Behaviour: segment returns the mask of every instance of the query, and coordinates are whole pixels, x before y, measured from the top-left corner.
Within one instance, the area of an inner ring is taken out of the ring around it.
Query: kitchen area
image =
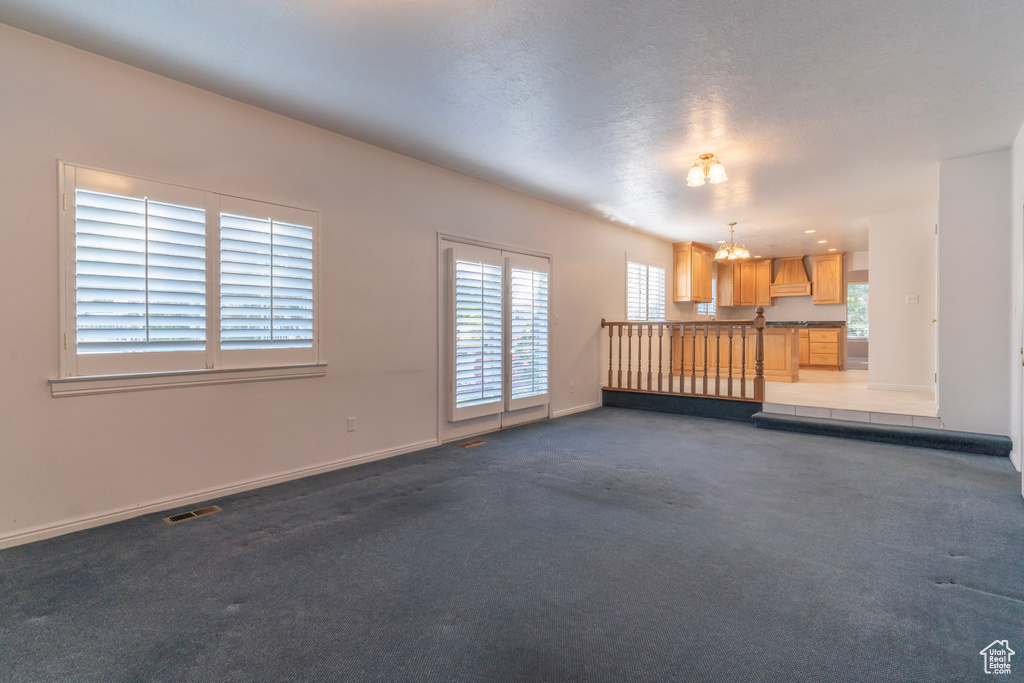
[[[845,419],[937,426],[935,393],[869,387],[866,304],[868,275],[867,252],[844,253],[834,249],[824,253],[773,258],[752,257],[715,261],[715,248],[694,241],[673,244],[674,302],[692,302],[696,319],[725,321],[754,319],[758,305],[765,308],[764,365],[766,410]],[[848,325],[848,286],[855,300],[862,293],[864,301],[851,303],[852,333]],[[858,302],[864,311],[852,311]]]

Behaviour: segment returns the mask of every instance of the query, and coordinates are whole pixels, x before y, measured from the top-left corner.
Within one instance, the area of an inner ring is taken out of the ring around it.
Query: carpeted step
[[[733,400],[699,396],[659,394],[624,390],[612,390],[605,388],[602,393],[602,406],[614,407],[694,416],[745,422],[750,422],[753,415],[761,411],[763,404],[759,402]]]
[[[996,456],[1008,456],[1012,448],[1012,442],[1009,437],[996,435],[918,427],[886,425],[881,424],[758,412],[751,417],[756,427],[760,428],[878,442]]]

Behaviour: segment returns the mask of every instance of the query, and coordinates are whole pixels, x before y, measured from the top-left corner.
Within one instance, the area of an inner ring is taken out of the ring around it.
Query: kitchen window
[[[869,285],[865,283],[852,283],[847,285],[847,338],[868,338],[868,297]]]

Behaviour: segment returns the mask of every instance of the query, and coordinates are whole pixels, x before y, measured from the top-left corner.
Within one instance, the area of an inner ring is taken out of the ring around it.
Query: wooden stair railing
[[[608,375],[606,388],[660,394],[699,396],[758,402],[764,402],[764,308],[758,306],[755,320],[698,321],[688,322],[662,321],[641,322],[637,321],[611,322],[602,319],[601,326],[608,329]],[[625,376],[622,370],[625,350]]]

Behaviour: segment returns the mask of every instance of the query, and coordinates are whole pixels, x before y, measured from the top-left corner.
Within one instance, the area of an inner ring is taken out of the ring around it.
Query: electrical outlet
[[[574,393],[575,389],[575,387],[574,383],[571,382],[570,385],[570,393]]]
[[[356,431],[356,417],[347,417],[347,431],[352,432]]]
[[[907,304],[919,304],[919,294],[906,294],[905,300]]]

